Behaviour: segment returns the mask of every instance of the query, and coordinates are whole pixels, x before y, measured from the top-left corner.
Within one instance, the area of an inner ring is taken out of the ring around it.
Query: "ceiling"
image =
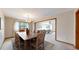
[[[7,16],[19,19],[27,19],[28,17],[31,18],[39,18],[49,16],[51,16],[61,13],[68,11],[73,10],[73,8],[2,8],[2,10],[5,16]]]

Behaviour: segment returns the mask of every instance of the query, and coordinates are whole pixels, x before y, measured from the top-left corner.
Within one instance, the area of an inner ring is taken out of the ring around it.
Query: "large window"
[[[36,30],[48,30],[55,31],[55,20],[47,20],[49,21],[45,21],[36,23]]]
[[[29,30],[29,24],[26,22],[20,22],[19,25],[20,29],[23,29],[28,28]]]
[[[16,22],[14,26],[14,30],[17,31],[21,29],[25,29],[28,28],[29,30],[29,23],[25,22]]]

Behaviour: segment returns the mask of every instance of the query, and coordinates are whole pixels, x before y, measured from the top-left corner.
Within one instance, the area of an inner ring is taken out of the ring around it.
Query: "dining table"
[[[28,36],[26,32],[16,32],[19,37],[19,41],[21,38],[24,42],[24,49],[31,49],[31,41],[32,39],[36,39],[37,37],[36,33],[30,33]]]

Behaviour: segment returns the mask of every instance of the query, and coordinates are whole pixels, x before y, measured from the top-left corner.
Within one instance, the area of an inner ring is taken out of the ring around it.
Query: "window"
[[[51,30],[55,31],[55,20],[47,20],[49,21],[45,21],[36,23],[36,30]]]
[[[14,30],[17,31],[20,29],[24,29],[28,28],[29,30],[29,23],[25,22],[16,22],[14,26]]]
[[[23,29],[28,28],[29,30],[29,24],[26,22],[20,22],[19,25],[20,29]]]
[[[19,22],[15,22],[14,26],[14,30],[17,31],[19,30]]]

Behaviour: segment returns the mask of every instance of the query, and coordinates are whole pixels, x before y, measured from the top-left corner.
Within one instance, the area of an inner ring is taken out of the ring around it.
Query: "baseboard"
[[[14,38],[13,36],[9,37],[5,37],[5,39]]]
[[[75,45],[67,42],[66,42],[58,40],[55,41],[57,41],[68,44],[73,46]]]

